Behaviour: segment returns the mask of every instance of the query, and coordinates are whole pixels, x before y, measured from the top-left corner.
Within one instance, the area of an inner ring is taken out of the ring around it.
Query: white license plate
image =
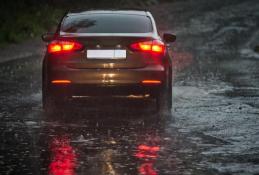
[[[87,58],[90,59],[125,59],[126,57],[126,50],[87,50]]]

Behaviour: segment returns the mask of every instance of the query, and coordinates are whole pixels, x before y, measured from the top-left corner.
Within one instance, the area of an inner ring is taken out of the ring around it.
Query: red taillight
[[[154,41],[149,41],[134,43],[130,45],[131,49],[138,51],[150,52],[157,53],[164,53],[165,51],[165,46],[163,42],[159,40],[152,40]]]
[[[137,50],[146,51],[151,51],[152,49],[152,43],[154,42],[150,41],[147,41],[149,42],[143,42],[132,44],[132,48]]]
[[[48,45],[48,52],[51,53],[57,53],[68,52],[80,50],[83,48],[83,45],[77,42],[73,41],[61,41],[57,40],[52,42]]]

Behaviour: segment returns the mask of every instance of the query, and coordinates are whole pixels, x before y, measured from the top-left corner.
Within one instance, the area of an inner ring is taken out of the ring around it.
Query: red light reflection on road
[[[76,161],[76,155],[74,150],[70,143],[69,139],[65,138],[57,138],[53,140],[51,147],[51,152],[52,157],[51,162],[49,166],[49,174],[52,175],[75,175]]]
[[[143,161],[144,161],[138,168],[138,170],[139,174],[144,175],[157,175],[157,173],[153,166],[155,161],[158,156],[158,152],[160,151],[160,147],[158,146],[153,146],[143,145],[144,144],[137,146],[137,151],[134,156]]]
[[[157,158],[158,156],[158,152],[160,149],[160,147],[156,146],[155,146],[139,145],[137,151],[135,155],[137,158],[142,159]]]
[[[141,164],[141,165],[138,170],[140,171],[138,172],[142,175],[157,175],[157,172],[155,171],[153,167],[153,163],[145,163]]]

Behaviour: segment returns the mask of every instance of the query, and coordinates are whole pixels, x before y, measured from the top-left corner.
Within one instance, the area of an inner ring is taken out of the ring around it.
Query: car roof
[[[79,10],[72,10],[74,11],[69,11],[67,14],[67,16],[79,15],[83,15],[98,14],[119,14],[130,15],[134,15],[149,16],[149,12],[148,11],[138,10],[89,10],[85,11]]]

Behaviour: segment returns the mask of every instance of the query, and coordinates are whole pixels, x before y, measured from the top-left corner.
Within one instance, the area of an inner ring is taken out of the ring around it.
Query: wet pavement
[[[152,111],[153,103],[149,104],[150,109],[143,110],[143,106],[132,103],[100,104],[88,110],[88,106],[78,108],[64,116],[56,116],[56,120],[49,120],[43,115],[41,100],[41,66],[42,54],[38,52],[33,52],[23,46],[28,54],[24,54],[17,49],[17,56],[9,50],[11,56],[8,62],[5,54],[4,62],[0,62],[0,174],[50,174],[54,175],[105,174],[115,175],[120,174],[167,175],[215,175],[255,175],[259,174],[259,60],[259,54],[253,52],[255,45],[259,44],[259,3],[255,0],[228,0],[224,1],[212,0],[184,0],[152,7],[150,9],[157,19],[158,24],[162,31],[170,31],[177,34],[178,38],[176,43],[172,45],[174,52],[174,68],[173,109],[171,115],[171,120],[157,122]],[[43,50],[44,45],[37,44],[37,50]]]

